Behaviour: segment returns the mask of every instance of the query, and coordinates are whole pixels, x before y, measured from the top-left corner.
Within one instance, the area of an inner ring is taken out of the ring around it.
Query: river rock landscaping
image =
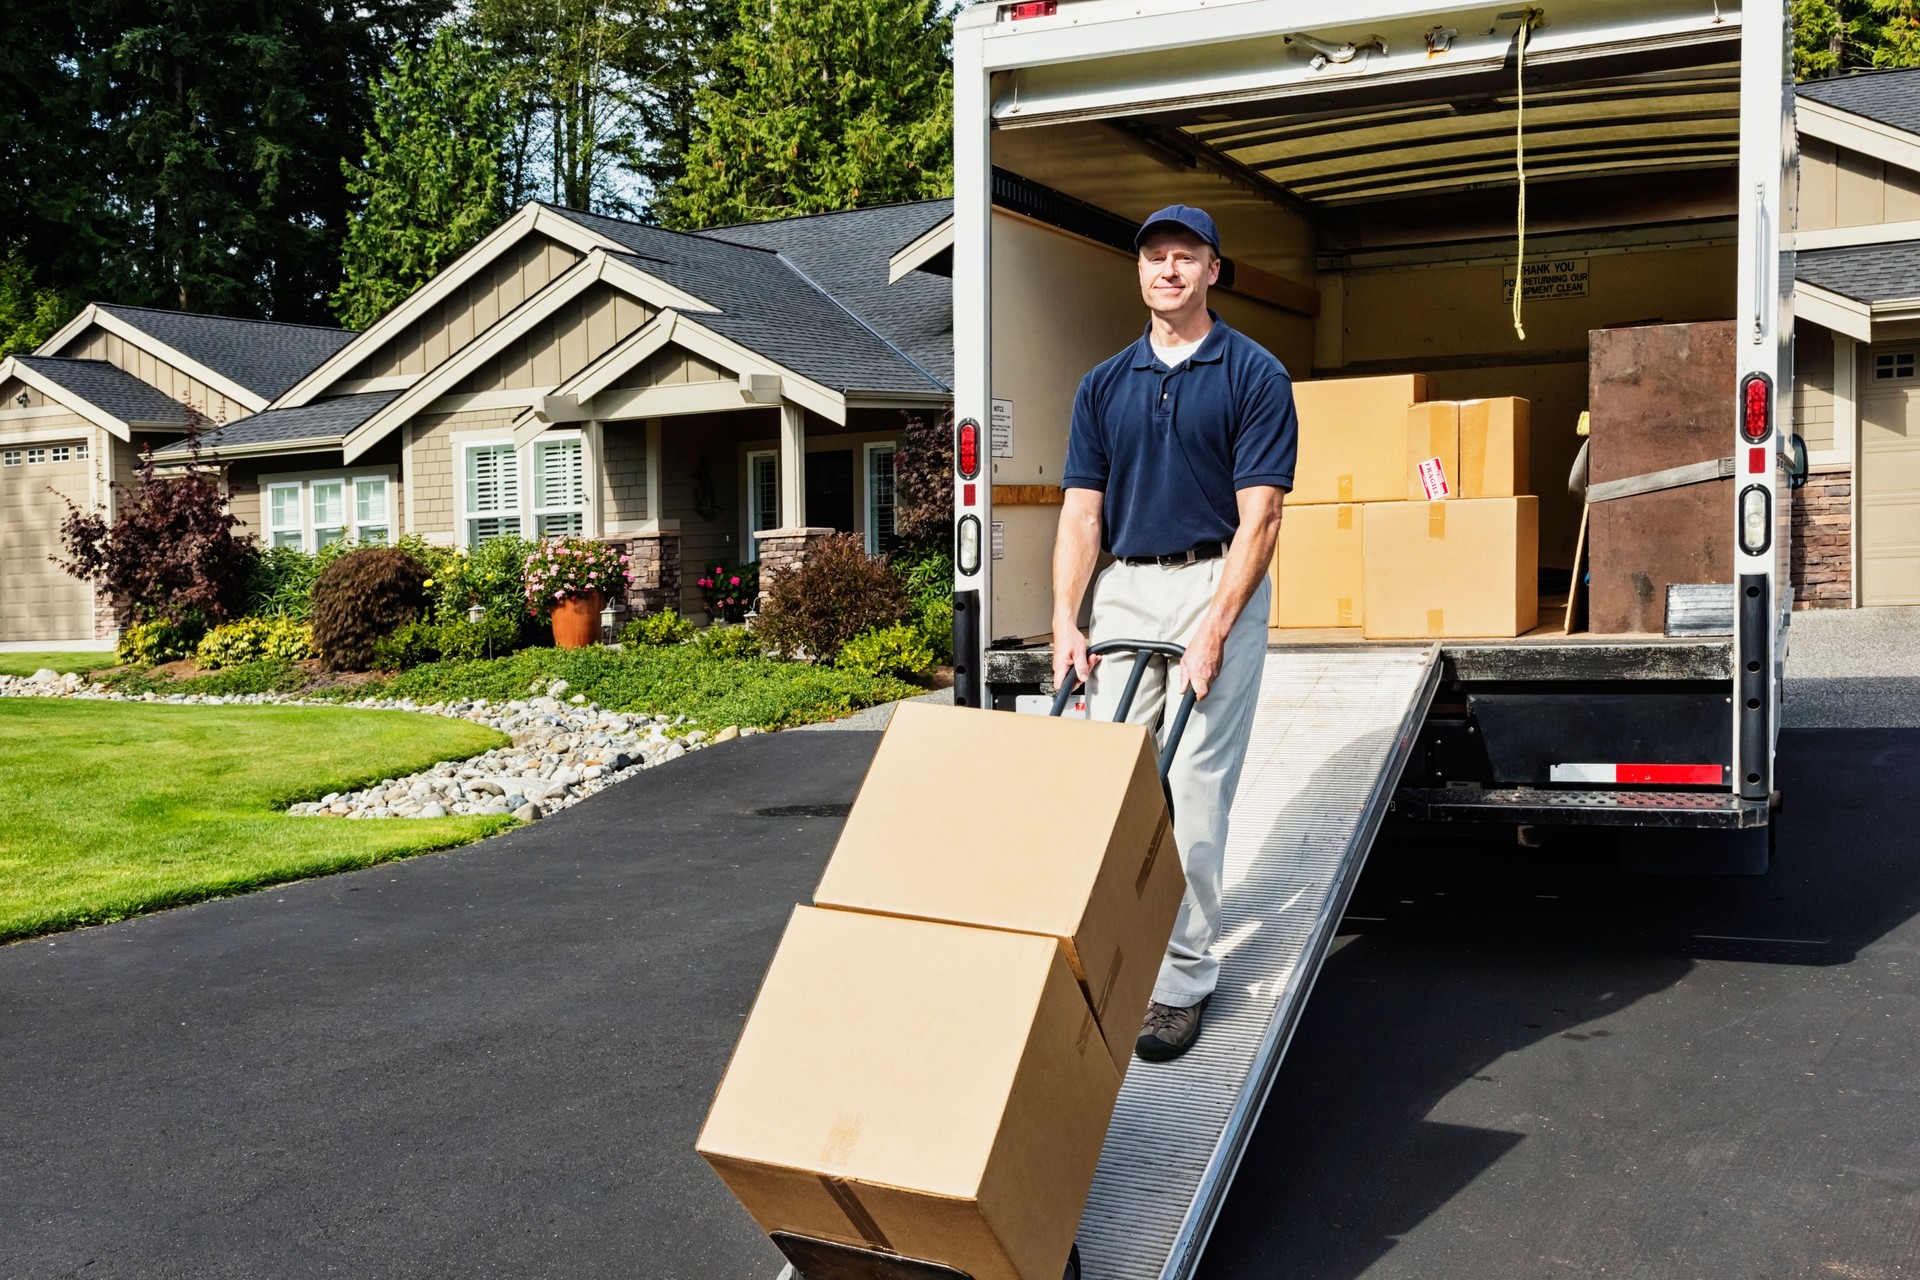
[[[635,773],[760,729],[726,726],[714,733],[687,727],[687,717],[612,712],[569,692],[566,680],[556,680],[522,698],[503,701],[476,699],[422,705],[404,697],[321,703],[269,693],[235,695],[120,693],[78,675],[45,669],[26,677],[0,676],[0,697],[72,698],[186,705],[328,705],[373,710],[396,710],[463,719],[510,735],[513,744],[464,760],[439,762],[430,769],[288,807],[289,814],[359,819],[510,815],[528,822],[569,806]]]

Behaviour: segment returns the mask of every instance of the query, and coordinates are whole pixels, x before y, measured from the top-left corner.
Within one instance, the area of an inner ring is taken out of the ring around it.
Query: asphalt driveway
[[[771,1280],[780,1262],[690,1146],[790,906],[810,892],[878,737],[874,733],[772,734],[693,754],[535,826],[474,847],[0,949],[0,1277],[602,1276]],[[1789,796],[1773,875],[1750,881],[1619,876],[1603,853],[1579,845],[1523,854],[1491,842],[1387,847],[1375,856],[1302,1026],[1204,1265],[1208,1280],[1284,1277],[1695,1276],[1898,1278],[1920,1270],[1920,843],[1910,837],[1907,794],[1920,770],[1920,730],[1789,732],[1781,765]]]

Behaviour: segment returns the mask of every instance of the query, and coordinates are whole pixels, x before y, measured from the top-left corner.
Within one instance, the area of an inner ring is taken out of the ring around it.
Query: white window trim
[[[759,531],[754,528],[757,502],[754,468],[756,461],[762,457],[772,460],[776,473],[776,508],[778,499],[777,493],[779,457],[777,449],[751,449],[746,452],[745,478],[746,500],[742,505],[742,516],[743,526],[741,547],[747,552],[747,560],[758,561],[760,557],[758,542]],[[778,528],[780,524],[779,513],[775,510],[773,523],[769,528]]]
[[[314,489],[317,485],[336,484],[341,485],[341,520],[338,525],[329,525],[328,528],[340,528],[342,540],[351,540],[353,526],[347,510],[352,504],[353,493],[351,480],[343,474],[329,474],[307,481],[304,487],[307,543],[310,552],[317,553],[322,547]]]
[[[876,524],[874,519],[876,498],[875,486],[876,476],[874,461],[876,454],[883,452],[895,454],[897,463],[898,443],[891,441],[873,441],[865,444],[862,451],[862,467],[863,471],[861,520],[864,527],[863,534],[868,555],[880,555]],[[895,475],[894,505],[897,519],[898,499],[898,480],[896,468]]]
[[[581,530],[576,536],[586,536],[592,528],[592,496],[596,481],[593,466],[594,456],[584,432],[575,429],[544,432],[527,445],[524,472],[528,483],[522,486],[523,502],[522,529],[534,531],[528,536],[538,537],[540,518],[547,515],[579,513]],[[579,442],[581,463],[581,482],[578,506],[544,507],[539,505],[537,452],[542,444]]]
[[[278,473],[259,476],[256,482],[260,504],[260,526],[268,545],[272,546],[275,533],[293,531],[286,527],[276,528],[273,523],[272,490],[279,488],[297,488],[299,496],[296,505],[298,513],[299,550],[315,555],[319,549],[312,497],[312,486],[317,483],[341,482],[343,486],[342,526],[346,529],[348,539],[358,544],[361,524],[357,517],[356,485],[360,480],[375,479],[384,481],[387,513],[384,525],[389,546],[396,538],[393,494],[399,478],[395,467],[380,467],[295,473]]]
[[[385,530],[385,546],[394,543],[393,482],[383,474],[362,473],[351,478],[347,493],[347,525],[355,542],[360,545],[369,545],[363,535],[365,528],[378,527]],[[362,520],[359,515],[360,486],[363,481],[381,481],[382,513],[377,520]]]
[[[518,503],[513,514],[520,521],[519,536],[527,536],[529,526],[527,512],[530,462],[515,446],[511,433],[465,434],[455,442],[456,545],[470,550],[474,544],[470,535],[470,522],[475,519],[501,516],[503,512],[475,512],[469,505],[470,496],[467,488],[468,456],[473,450],[498,448],[503,445],[513,451],[517,482]]]
[[[272,483],[263,483],[260,487],[262,506],[261,518],[269,546],[277,545],[275,540],[279,534],[291,532],[299,536],[298,549],[306,551],[309,541],[307,530],[305,487],[301,481],[277,481]],[[289,526],[277,526],[274,522],[273,496],[275,491],[290,489],[294,492],[294,523]]]

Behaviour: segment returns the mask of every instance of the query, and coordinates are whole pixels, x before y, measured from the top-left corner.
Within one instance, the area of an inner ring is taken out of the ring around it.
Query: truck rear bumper
[[[1403,788],[1396,793],[1392,811],[1396,817],[1412,821],[1493,823],[1525,825],[1569,825],[1710,830],[1740,830],[1766,827],[1770,816],[1768,802],[1742,799],[1728,791],[1563,789],[1528,787],[1498,788],[1464,787],[1420,788]]]

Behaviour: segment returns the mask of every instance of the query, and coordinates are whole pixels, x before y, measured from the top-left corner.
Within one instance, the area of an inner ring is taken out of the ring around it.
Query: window
[[[1874,376],[1877,381],[1914,379],[1916,372],[1916,356],[1920,354],[1913,351],[1876,353],[1875,358]]]
[[[757,540],[752,536],[779,526],[779,479],[778,456],[773,452],[757,452],[748,454],[748,539],[752,554],[757,560],[758,554]]]
[[[71,446],[64,445],[52,446],[51,453],[51,460],[56,463],[61,463],[69,461],[71,457]]]
[[[311,481],[309,488],[316,550],[347,539],[346,517],[345,480]]]
[[[519,470],[516,452],[510,441],[497,444],[469,446],[465,450],[464,489],[467,543],[476,546],[497,536],[520,533],[519,502]]]
[[[388,510],[388,483],[386,477],[356,477],[353,482],[355,501],[355,540],[362,545],[384,545],[389,541],[390,525]]]
[[[4,465],[10,467],[22,465],[24,460],[23,451],[16,449],[4,451],[4,455],[0,459]]]
[[[46,462],[46,448],[30,448],[26,451],[27,457],[27,463],[31,465],[40,464]]]
[[[304,549],[305,541],[301,505],[301,485],[297,483],[283,483],[268,485],[268,527],[271,546]]]
[[[582,439],[576,437],[535,441],[533,453],[534,477],[534,514],[537,534],[542,537],[580,534],[584,532],[584,464]]]
[[[891,552],[897,544],[895,528],[895,446],[891,444],[867,445],[866,541],[868,553],[876,555]]]
[[[83,442],[73,445],[73,458],[76,460],[86,460],[89,456],[87,443]]]

